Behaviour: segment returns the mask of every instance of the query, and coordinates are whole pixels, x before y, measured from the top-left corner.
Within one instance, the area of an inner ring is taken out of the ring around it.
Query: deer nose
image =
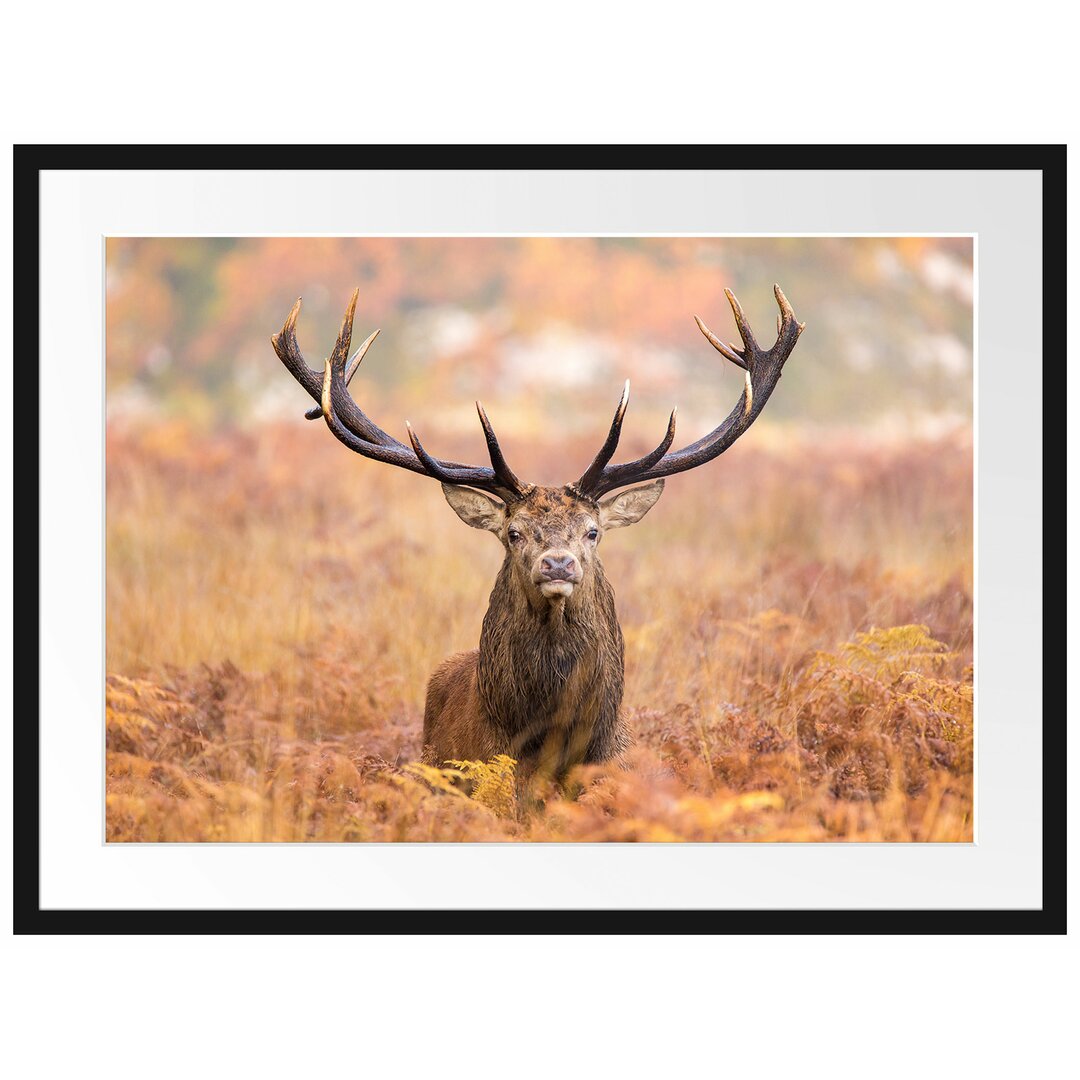
[[[541,576],[546,580],[552,581],[563,580],[572,581],[577,577],[578,571],[577,564],[574,556],[568,553],[546,555],[541,560]]]

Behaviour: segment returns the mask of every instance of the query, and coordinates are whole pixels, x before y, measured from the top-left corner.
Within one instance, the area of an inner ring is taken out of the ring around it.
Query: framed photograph
[[[18,565],[36,568],[37,594],[20,601],[17,658],[37,671],[35,706],[16,727],[16,929],[21,932],[355,930],[357,913],[379,912],[380,930],[543,932],[1063,932],[1064,759],[1043,736],[1043,558],[1044,524],[1043,320],[1064,279],[1064,147],[753,147],[754,169],[738,147],[304,147],[303,168],[281,169],[278,147],[16,147],[17,353],[38,358],[38,407],[16,415],[17,443],[36,455],[18,498],[37,510],[18,534]]]

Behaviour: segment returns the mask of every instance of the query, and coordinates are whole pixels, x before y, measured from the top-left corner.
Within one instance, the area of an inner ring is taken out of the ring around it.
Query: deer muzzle
[[[539,558],[534,570],[533,579],[544,596],[551,599],[569,597],[573,592],[575,586],[580,583],[582,576],[580,565],[572,553],[565,551],[549,551]]]

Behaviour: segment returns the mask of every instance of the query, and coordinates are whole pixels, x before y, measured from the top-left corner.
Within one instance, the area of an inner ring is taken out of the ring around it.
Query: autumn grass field
[[[356,458],[317,425],[281,424],[250,433],[198,435],[177,422],[109,428],[107,440],[106,822],[109,841],[971,841],[973,833],[972,568],[972,454],[969,434],[899,442],[837,433],[816,437],[759,426],[724,458],[695,473],[672,478],[658,507],[640,525],[605,537],[600,553],[616,593],[626,640],[626,710],[636,739],[629,767],[580,769],[572,790],[526,812],[514,802],[512,762],[474,763],[440,771],[418,766],[426,679],[446,654],[474,647],[502,551],[494,538],[461,526],[433,482]],[[514,468],[540,482],[564,481],[595,446],[515,442]],[[438,442],[444,456],[476,457],[476,441]],[[477,781],[470,798],[454,780],[461,770]]]

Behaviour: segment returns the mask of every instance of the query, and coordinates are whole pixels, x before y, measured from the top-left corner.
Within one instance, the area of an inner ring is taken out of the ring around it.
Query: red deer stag
[[[773,288],[779,308],[777,341],[768,351],[760,347],[734,295],[726,290],[743,346],[723,343],[695,316],[700,331],[721,355],[745,372],[745,386],[735,408],[717,428],[682,449],[671,450],[677,415],[673,409],[664,438],[653,451],[634,461],[612,465],[630,392],[627,380],[606,440],[581,478],[561,487],[541,487],[521,481],[509,467],[482,404],[476,403],[491,463],[489,468],[431,457],[406,421],[410,447],[385,432],[363,412],[346,388],[378,331],[366,339],[350,362],[348,357],[358,290],[352,295],[335,347],[321,372],[308,367],[297,344],[295,327],[301,304],[299,299],[272,343],[279,358],[318,405],[307,412],[308,419],[324,418],[335,438],[360,455],[439,480],[448,503],[467,525],[495,533],[506,553],[489,601],[478,649],[450,656],[434,673],[428,684],[423,734],[425,761],[440,765],[449,759],[486,760],[503,753],[519,761],[519,778],[537,773],[558,779],[574,764],[619,760],[629,744],[629,730],[621,711],[624,677],[624,643],[612,591],[596,551],[605,531],[637,523],[659,499],[666,476],[701,466],[727,450],[752,424],[770,397],[803,328],[778,285]],[[607,493],[644,481],[613,496]]]

